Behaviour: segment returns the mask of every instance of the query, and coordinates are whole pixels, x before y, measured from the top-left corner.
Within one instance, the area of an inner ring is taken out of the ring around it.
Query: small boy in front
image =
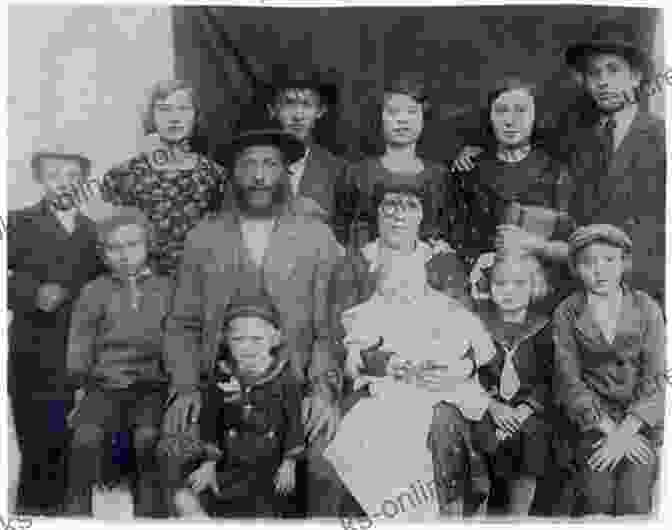
[[[220,451],[191,464],[192,471],[187,479],[188,488],[179,489],[174,496],[178,514],[184,517],[208,516],[221,517],[275,517],[294,514],[289,495],[294,491],[296,482],[296,461],[304,449],[304,431],[301,419],[301,386],[292,374],[287,362],[276,357],[277,350],[282,346],[280,316],[266,295],[236,298],[229,306],[223,318],[224,336],[214,378],[204,395],[204,402],[200,417],[200,437],[205,444],[216,446]]]
[[[559,397],[580,433],[575,448],[584,512],[588,514],[646,514],[651,512],[652,489],[655,479],[664,418],[665,330],[661,309],[647,293],[630,288],[622,279],[632,250],[632,242],[624,232],[612,225],[590,225],[578,229],[569,240],[570,263],[584,287],[559,304],[554,316],[554,337]]]
[[[75,435],[72,440],[66,510],[71,515],[92,515],[92,488],[116,485],[120,481],[125,470],[124,459],[114,462],[110,452],[110,438],[130,432],[135,453],[135,515],[150,516],[159,493],[154,457],[154,448],[160,432],[167,379],[162,366],[162,321],[168,310],[171,296],[170,279],[156,276],[147,265],[147,251],[150,229],[146,217],[135,207],[115,207],[111,213],[97,222],[98,239],[109,272],[85,286],[73,312],[67,356],[67,370],[78,388],[75,408],[69,419]]]

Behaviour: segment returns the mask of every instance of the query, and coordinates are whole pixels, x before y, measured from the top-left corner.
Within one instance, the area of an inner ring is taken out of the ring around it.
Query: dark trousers
[[[115,486],[130,473],[133,480],[135,511],[136,516],[152,516],[156,505],[160,502],[159,474],[155,460],[155,447],[159,434],[164,396],[163,390],[113,390],[91,389],[79,405],[71,421],[74,432],[72,440],[67,501],[67,512],[72,515],[90,515],[92,511],[91,488],[95,485]]]
[[[72,396],[60,391],[33,393],[17,391],[12,397],[12,404],[14,412],[17,435],[22,461],[17,498],[17,512],[22,513],[56,515],[61,513],[65,494],[67,454],[70,435],[66,421],[67,415],[72,407]]]

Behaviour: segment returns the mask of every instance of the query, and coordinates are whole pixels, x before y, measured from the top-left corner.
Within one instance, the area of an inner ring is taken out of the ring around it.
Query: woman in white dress
[[[341,327],[347,352],[347,374],[355,380],[355,389],[365,386],[369,389],[344,417],[338,433],[324,453],[370,519],[383,518],[412,521],[428,521],[443,515],[461,515],[465,498],[472,489],[469,474],[483,471],[473,467],[478,456],[471,442],[470,423],[481,419],[488,405],[488,396],[478,382],[475,370],[494,356],[494,347],[481,322],[458,301],[431,286],[428,275],[436,251],[418,240],[418,229],[422,216],[422,198],[409,190],[390,190],[383,194],[379,207],[380,238],[364,247],[361,253],[376,276],[376,288],[369,298],[348,307],[341,305]],[[348,289],[347,274],[341,274],[343,296]],[[360,292],[352,278],[350,274],[350,289]]]

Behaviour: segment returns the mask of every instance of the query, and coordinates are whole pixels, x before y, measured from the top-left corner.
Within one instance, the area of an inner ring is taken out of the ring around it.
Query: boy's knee
[[[100,426],[88,424],[80,426],[76,429],[73,436],[72,445],[74,449],[87,448],[95,449],[100,448],[103,446],[105,435],[104,431]]]

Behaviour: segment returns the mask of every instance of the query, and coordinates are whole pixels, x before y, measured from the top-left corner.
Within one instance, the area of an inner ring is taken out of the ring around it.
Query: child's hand
[[[499,402],[491,398],[488,409],[497,427],[503,431],[507,432],[512,435],[518,431],[520,424],[518,414],[516,410],[508,405]]]
[[[295,459],[284,459],[277,472],[275,478],[275,488],[277,493],[281,495],[287,495],[294,491],[295,487]]]
[[[67,424],[72,427],[74,419],[80,407],[80,405],[86,394],[85,388],[78,388],[74,394],[74,405],[72,409],[69,413],[66,419]]]
[[[409,367],[409,362],[405,360],[398,355],[394,353],[389,359],[386,368],[386,373],[391,376],[399,378],[403,377],[407,374]]]
[[[189,476],[187,480],[193,492],[199,494],[204,491],[209,487],[216,495],[221,495],[217,481],[216,472],[216,462],[212,461],[207,461],[192,473]]]
[[[613,470],[620,461],[631,451],[639,457],[646,456],[646,451],[642,446],[645,442],[639,436],[621,429],[617,429],[605,437],[601,438],[592,445],[596,450],[591,456],[588,461],[590,468],[594,471]]]
[[[652,463],[655,461],[656,455],[645,438],[639,434],[635,434],[625,450],[625,456],[630,462],[642,465]]]
[[[46,312],[53,312],[63,303],[68,296],[68,290],[56,283],[47,283],[40,285],[38,290],[36,304],[39,309]]]
[[[451,165],[451,171],[465,172],[473,170],[475,166],[475,159],[485,150],[479,146],[468,146],[464,146]]]
[[[523,403],[516,407],[516,413],[519,422],[519,426],[523,424],[528,418],[534,414],[534,410],[528,405]]]

